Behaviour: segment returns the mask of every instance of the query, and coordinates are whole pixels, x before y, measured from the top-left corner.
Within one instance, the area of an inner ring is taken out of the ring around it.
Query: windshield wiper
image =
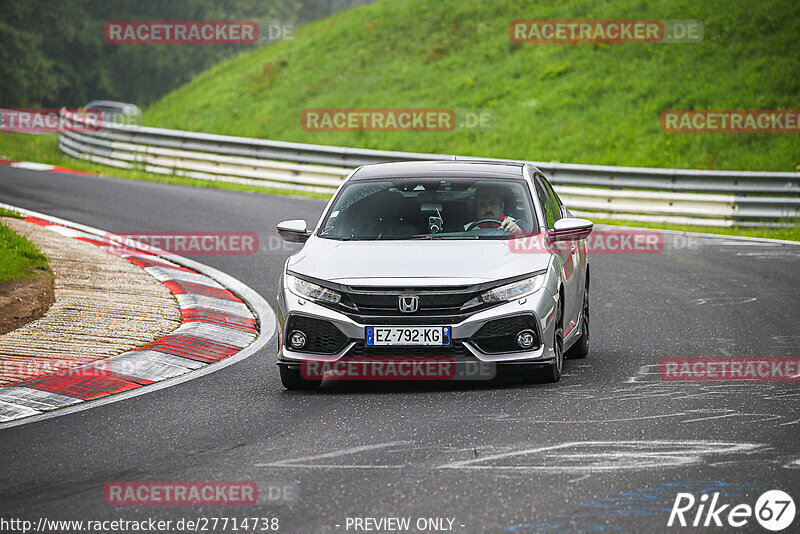
[[[418,240],[424,239],[427,240],[450,240],[473,239],[477,239],[480,237],[476,235],[450,236],[447,236],[431,234],[432,235],[425,235],[415,236],[411,239]]]

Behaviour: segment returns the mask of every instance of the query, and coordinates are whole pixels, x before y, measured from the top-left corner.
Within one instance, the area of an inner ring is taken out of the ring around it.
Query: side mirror
[[[307,225],[305,220],[290,220],[288,221],[284,221],[277,224],[277,230],[278,234],[283,240],[288,242],[303,243],[307,241],[312,232],[307,229]]]
[[[580,218],[569,217],[560,219],[555,222],[554,228],[552,233],[556,241],[569,240],[578,240],[586,238],[593,231],[593,223],[589,220]]]

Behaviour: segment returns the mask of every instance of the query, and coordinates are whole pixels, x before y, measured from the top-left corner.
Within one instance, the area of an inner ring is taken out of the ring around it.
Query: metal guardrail
[[[60,149],[70,156],[112,166],[200,179],[262,185],[277,188],[331,192],[354,167],[364,164],[393,161],[464,160],[513,161],[499,159],[348,148],[276,141],[109,123],[94,131],[62,131],[59,140]],[[604,166],[530,161],[551,180],[559,194],[576,215],[634,220],[724,226],[740,225],[747,226],[779,225],[800,217],[800,173],[689,170]],[[81,122],[80,117],[61,110],[75,122]]]

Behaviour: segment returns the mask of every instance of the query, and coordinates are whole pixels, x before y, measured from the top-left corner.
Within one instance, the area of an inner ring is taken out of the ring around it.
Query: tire
[[[303,378],[299,369],[293,369],[283,365],[279,366],[279,368],[281,381],[284,387],[289,390],[316,390],[320,385],[322,380],[307,380]]]
[[[587,287],[584,294],[583,307],[581,317],[581,328],[582,332],[581,336],[565,354],[565,357],[569,359],[578,359],[585,358],[589,352],[589,340],[590,342],[589,329],[590,324],[589,317],[589,292]]]
[[[560,380],[562,371],[564,358],[563,347],[563,322],[561,300],[559,300],[555,313],[556,321],[553,344],[555,355],[555,361],[540,370],[540,381],[544,383],[554,383]]]

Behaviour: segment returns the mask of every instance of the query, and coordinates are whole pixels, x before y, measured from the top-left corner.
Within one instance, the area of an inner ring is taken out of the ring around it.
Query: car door
[[[582,303],[581,280],[577,243],[570,243],[566,249],[556,248],[558,252],[555,256],[559,262],[564,290],[564,300],[562,304],[564,313],[564,337],[576,326],[580,309],[580,303]],[[563,205],[549,184],[543,176],[536,174],[536,188],[546,216],[548,230],[552,230],[556,221],[564,217]]]

